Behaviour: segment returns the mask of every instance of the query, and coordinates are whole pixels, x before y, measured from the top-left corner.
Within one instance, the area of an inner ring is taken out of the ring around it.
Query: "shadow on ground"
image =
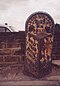
[[[14,80],[19,81],[30,81],[34,80],[32,81],[37,80],[60,80],[60,68],[53,66],[52,65],[52,70],[50,74],[49,74],[44,77],[38,79],[32,76],[33,75],[29,76],[25,75],[23,72],[23,68],[22,64],[15,64],[13,65],[8,65],[0,66],[0,81],[16,81]]]

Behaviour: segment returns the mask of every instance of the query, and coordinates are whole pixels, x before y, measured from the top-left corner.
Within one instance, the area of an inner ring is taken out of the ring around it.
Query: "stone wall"
[[[60,24],[55,24],[54,33],[53,45],[52,54],[52,60],[60,60]]]
[[[23,31],[19,31],[21,32],[10,32],[4,33],[0,33],[0,64],[6,63],[4,64],[11,63],[17,63],[21,62],[22,58],[23,59],[25,52],[25,32]]]

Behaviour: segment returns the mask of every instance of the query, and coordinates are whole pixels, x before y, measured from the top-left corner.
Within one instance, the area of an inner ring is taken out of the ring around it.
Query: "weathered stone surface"
[[[18,63],[22,61],[23,57],[24,54],[25,56],[25,32],[23,31],[19,31],[21,32],[10,32],[4,33],[0,33],[0,64],[9,63]]]

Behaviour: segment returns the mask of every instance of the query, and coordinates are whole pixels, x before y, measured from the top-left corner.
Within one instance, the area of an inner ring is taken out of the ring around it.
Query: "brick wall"
[[[10,32],[4,33],[0,33],[0,64],[7,63],[5,64],[10,63],[17,63],[21,62],[22,58],[23,59],[25,52],[25,32],[23,31],[19,31],[21,32]]]
[[[52,55],[52,59],[55,60],[60,60],[60,24],[55,24],[54,33],[54,37],[53,44]]]

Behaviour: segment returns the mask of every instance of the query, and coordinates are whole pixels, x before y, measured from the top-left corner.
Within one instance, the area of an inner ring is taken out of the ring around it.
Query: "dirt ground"
[[[32,81],[39,80],[59,80],[60,82],[60,67],[54,66],[52,66],[52,70],[51,73],[43,77],[38,79],[32,76],[33,75],[29,76],[25,75],[23,72],[23,68],[22,64],[15,64],[11,65],[5,65],[1,66],[0,64],[0,81],[16,81],[14,80],[19,81],[30,81],[34,80]]]
[[[25,75],[23,72],[23,70],[24,68],[22,64],[12,64],[14,65],[10,64],[12,65],[6,65],[6,64],[2,66],[0,64],[0,86],[60,86],[60,67],[54,66],[52,64],[52,69],[51,73],[47,75],[44,77],[38,79],[32,76],[33,75],[29,76]]]

